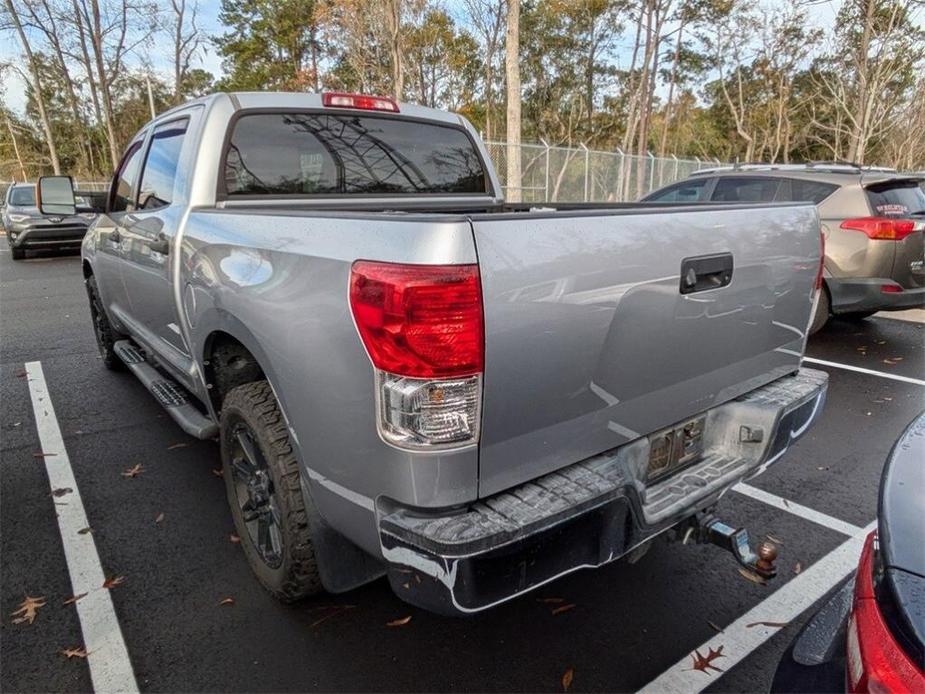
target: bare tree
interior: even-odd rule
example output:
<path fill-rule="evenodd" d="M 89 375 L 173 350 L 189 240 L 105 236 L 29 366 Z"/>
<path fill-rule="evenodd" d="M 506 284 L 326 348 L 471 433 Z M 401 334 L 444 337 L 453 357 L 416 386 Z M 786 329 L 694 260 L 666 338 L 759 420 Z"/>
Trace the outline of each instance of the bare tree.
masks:
<path fill-rule="evenodd" d="M 171 30 L 173 42 L 174 94 L 174 103 L 179 104 L 183 99 L 183 85 L 189 73 L 191 63 L 202 44 L 203 37 L 197 24 L 198 0 L 170 0 L 171 14 Z"/>
<path fill-rule="evenodd" d="M 402 34 L 402 0 L 388 0 L 386 15 L 386 22 L 388 31 L 392 86 L 393 97 L 397 100 L 401 100 L 403 95 L 404 80 Z"/>
<path fill-rule="evenodd" d="M 495 73 L 501 47 L 505 20 L 505 0 L 464 0 L 467 16 L 484 48 L 483 69 L 485 111 L 484 130 L 485 139 L 490 140 L 493 134 L 493 119 L 495 106 L 494 97 Z"/>
<path fill-rule="evenodd" d="M 23 50 L 26 55 L 33 89 L 33 94 L 39 114 L 54 173 L 60 174 L 61 170 L 49 116 L 46 109 L 42 80 L 37 61 L 29 40 L 23 28 L 17 9 L 11 0 L 6 0 L 6 7 L 9 18 L 19 38 Z"/>
<path fill-rule="evenodd" d="M 520 0 L 508 0 L 505 42 L 506 54 L 505 65 L 506 75 L 507 121 L 507 199 L 512 202 L 520 202 L 522 198 L 522 179 L 520 146 L 521 142 L 521 84 L 519 60 L 519 38 Z"/>

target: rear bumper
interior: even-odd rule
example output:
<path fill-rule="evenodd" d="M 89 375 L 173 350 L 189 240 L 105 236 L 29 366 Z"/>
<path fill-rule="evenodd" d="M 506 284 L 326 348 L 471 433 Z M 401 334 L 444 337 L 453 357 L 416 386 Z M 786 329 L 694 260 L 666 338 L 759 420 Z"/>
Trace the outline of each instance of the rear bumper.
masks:
<path fill-rule="evenodd" d="M 643 438 L 486 499 L 464 509 L 436 514 L 379 501 L 379 532 L 382 556 L 387 560 L 390 585 L 402 600 L 444 614 L 466 614 L 486 609 L 576 570 L 604 565 L 712 504 L 735 483 L 761 472 L 784 454 L 792 442 L 804 434 L 823 408 L 827 384 L 826 373 L 803 368 L 706 413 L 705 453 L 700 460 L 666 479 L 648 486 L 643 482 L 649 454 L 649 441 Z"/>
<path fill-rule="evenodd" d="M 827 278 L 826 282 L 831 298 L 831 309 L 834 314 L 877 311 L 884 310 L 899 310 L 925 306 L 925 288 L 904 289 L 900 292 L 881 292 L 881 286 L 897 284 L 892 280 L 887 278 L 840 279 Z"/>

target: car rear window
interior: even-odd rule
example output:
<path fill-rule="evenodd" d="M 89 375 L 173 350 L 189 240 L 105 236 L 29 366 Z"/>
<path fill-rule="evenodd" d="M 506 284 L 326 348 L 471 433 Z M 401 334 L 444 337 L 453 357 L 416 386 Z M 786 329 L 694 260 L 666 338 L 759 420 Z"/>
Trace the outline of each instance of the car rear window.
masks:
<path fill-rule="evenodd" d="M 800 179 L 789 179 L 791 191 L 789 200 L 797 202 L 811 202 L 819 204 L 835 191 L 839 187 L 833 184 L 810 180 Z"/>
<path fill-rule="evenodd" d="M 897 216 L 920 215 L 925 214 L 925 193 L 920 186 L 920 181 L 913 179 L 900 181 L 891 181 L 867 186 L 866 191 L 873 213 L 879 216 Z"/>
<path fill-rule="evenodd" d="M 339 195 L 483 194 L 487 192 L 486 173 L 473 141 L 461 128 L 424 122 L 382 117 L 310 112 L 245 114 L 235 122 L 225 156 L 224 185 L 227 196 L 280 195 L 306 196 Z"/>
<path fill-rule="evenodd" d="M 773 201 L 780 183 L 780 179 L 757 177 L 743 177 L 737 176 L 720 178 L 717 182 L 711 197 L 711 201 L 738 202 L 768 202 Z"/>
<path fill-rule="evenodd" d="M 9 204 L 14 206 L 23 207 L 32 207 L 36 205 L 35 190 L 33 186 L 20 186 L 13 188 L 10 194 Z"/>
<path fill-rule="evenodd" d="M 646 202 L 679 203 L 694 203 L 704 201 L 706 192 L 708 187 L 709 178 L 695 178 L 684 181 L 652 194 L 644 199 Z"/>

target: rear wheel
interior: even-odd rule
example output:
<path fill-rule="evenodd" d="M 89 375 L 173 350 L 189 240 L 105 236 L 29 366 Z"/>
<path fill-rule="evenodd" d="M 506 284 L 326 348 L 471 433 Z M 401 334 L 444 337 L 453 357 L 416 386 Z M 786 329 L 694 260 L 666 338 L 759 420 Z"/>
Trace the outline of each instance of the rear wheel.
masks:
<path fill-rule="evenodd" d="M 823 328 L 829 319 L 830 315 L 830 301 L 827 290 L 823 287 L 819 292 L 818 300 L 815 302 L 815 306 L 809 330 L 810 335 L 814 334 Z"/>
<path fill-rule="evenodd" d="M 124 364 L 114 350 L 114 343 L 122 337 L 113 328 L 105 312 L 95 278 L 91 274 L 85 282 L 90 308 L 94 331 L 101 359 L 105 367 L 110 370 L 125 370 Z"/>
<path fill-rule="evenodd" d="M 230 391 L 223 401 L 220 423 L 221 452 L 226 490 L 235 525 L 248 561 L 259 581 L 273 596 L 284 602 L 292 602 L 323 591 L 308 522 L 308 515 L 301 489 L 298 463 L 293 451 L 289 433 L 271 388 L 265 379 L 239 386 Z"/>

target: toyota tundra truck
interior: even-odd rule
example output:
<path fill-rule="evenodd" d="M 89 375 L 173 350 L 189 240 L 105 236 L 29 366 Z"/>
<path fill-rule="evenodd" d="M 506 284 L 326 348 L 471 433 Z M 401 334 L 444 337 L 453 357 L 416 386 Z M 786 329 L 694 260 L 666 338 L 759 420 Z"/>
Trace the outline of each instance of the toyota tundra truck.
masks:
<path fill-rule="evenodd" d="M 715 543 L 760 576 L 773 576 L 775 547 L 751 545 L 746 529 L 722 522 L 716 504 L 731 487 L 776 463 L 820 415 L 828 376 L 802 366 L 808 324 L 821 282 L 821 228 L 813 204 L 720 204 L 708 207 L 631 204 L 508 204 L 477 131 L 460 115 L 357 94 L 221 93 L 192 101 L 158 116 L 131 140 L 112 182 L 107 210 L 93 223 L 82 245 L 82 267 L 103 366 L 133 373 L 190 436 L 219 441 L 228 501 L 248 561 L 262 586 L 285 602 L 324 591 L 343 592 L 386 574 L 396 594 L 412 604 L 452 616 L 484 610 L 576 570 L 640 554 L 658 536 Z M 48 179 L 47 203 L 67 206 L 67 187 Z"/>

